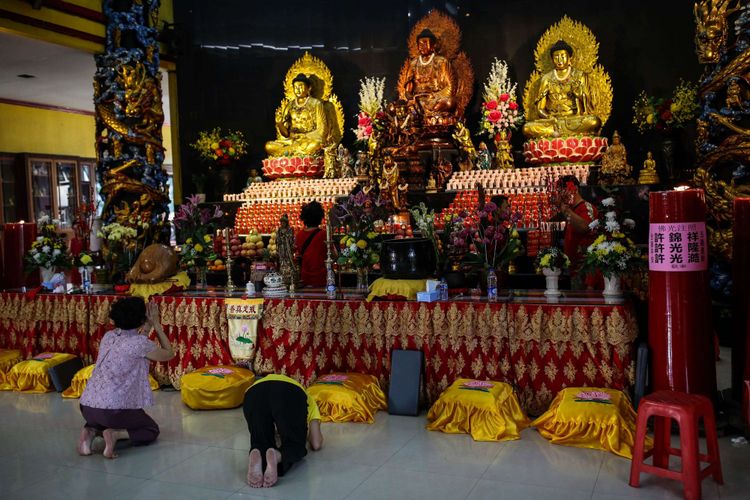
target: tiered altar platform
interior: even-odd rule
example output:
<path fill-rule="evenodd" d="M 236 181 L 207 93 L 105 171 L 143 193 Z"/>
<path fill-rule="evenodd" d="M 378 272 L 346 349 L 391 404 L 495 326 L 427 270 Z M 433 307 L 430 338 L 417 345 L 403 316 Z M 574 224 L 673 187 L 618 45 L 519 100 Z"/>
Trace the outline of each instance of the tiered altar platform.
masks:
<path fill-rule="evenodd" d="M 540 290 L 505 295 L 499 302 L 489 303 L 484 299 L 459 298 L 443 302 L 424 303 L 389 301 L 364 302 L 361 296 L 345 294 L 342 300 L 327 300 L 322 292 L 299 293 L 294 299 L 266 299 L 253 367 L 258 372 L 284 372 L 307 384 L 320 375 L 336 370 L 367 372 L 388 383 L 391 355 L 392 349 L 418 349 L 424 353 L 426 397 L 431 402 L 456 378 L 463 377 L 506 381 L 517 388 L 523 408 L 534 415 L 544 410 L 558 391 L 567 386 L 594 386 L 627 389 L 632 385 L 634 373 L 633 343 L 639 333 L 631 304 L 606 304 L 598 292 L 564 292 L 558 303 L 547 303 Z M 32 299 L 19 292 L 4 292 L 0 294 L 0 348 L 19 348 L 27 358 L 44 350 L 74 353 L 89 363 L 94 362 L 101 337 L 108 329 L 108 310 L 117 295 L 105 293 L 90 295 L 38 295 Z M 177 387 L 181 376 L 205 365 L 233 363 L 228 346 L 228 332 L 224 299 L 230 296 L 220 288 L 155 297 L 166 334 L 176 346 L 177 356 L 167 363 L 155 363 L 153 373 L 159 382 Z"/>

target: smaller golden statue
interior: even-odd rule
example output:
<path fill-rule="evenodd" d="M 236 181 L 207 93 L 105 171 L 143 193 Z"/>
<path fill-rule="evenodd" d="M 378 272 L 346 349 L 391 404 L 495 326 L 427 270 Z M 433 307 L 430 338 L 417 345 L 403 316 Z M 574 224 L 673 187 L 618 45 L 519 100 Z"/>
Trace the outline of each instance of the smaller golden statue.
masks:
<path fill-rule="evenodd" d="M 399 211 L 405 208 L 403 201 L 403 197 L 408 189 L 408 183 L 400 183 L 400 174 L 398 165 L 391 156 L 386 156 L 383 163 L 382 170 L 382 174 L 379 180 L 379 187 L 382 196 L 390 200 L 394 209 Z"/>
<path fill-rule="evenodd" d="M 513 169 L 515 165 L 512 153 L 512 145 L 507 139 L 503 139 L 496 142 L 497 148 L 494 160 L 497 169 Z"/>
<path fill-rule="evenodd" d="M 651 151 L 647 152 L 647 157 L 643 164 L 643 168 L 640 172 L 638 182 L 640 184 L 656 184 L 660 183 L 660 179 L 656 170 L 656 163 L 654 159 Z"/>
<path fill-rule="evenodd" d="M 627 162 L 627 155 L 625 146 L 622 143 L 619 133 L 615 131 L 612 137 L 612 143 L 602 156 L 600 174 L 602 184 L 610 184 L 615 185 L 632 184 L 633 180 L 630 177 L 633 168 Z"/>
<path fill-rule="evenodd" d="M 429 194 L 433 194 L 437 192 L 437 187 L 434 175 L 431 173 L 429 176 L 426 186 L 425 191 L 425 193 Z"/>

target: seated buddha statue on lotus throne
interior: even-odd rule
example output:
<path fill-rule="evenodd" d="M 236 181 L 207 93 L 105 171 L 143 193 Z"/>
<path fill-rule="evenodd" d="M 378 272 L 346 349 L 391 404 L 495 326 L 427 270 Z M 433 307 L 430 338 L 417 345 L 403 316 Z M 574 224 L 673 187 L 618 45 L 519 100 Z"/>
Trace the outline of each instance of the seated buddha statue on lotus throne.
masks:
<path fill-rule="evenodd" d="M 263 161 L 263 171 L 266 177 L 272 179 L 302 177 L 337 177 L 336 158 L 336 149 L 342 137 L 343 111 L 340 103 L 332 91 L 332 75 L 322 61 L 306 53 L 302 58 L 294 63 L 287 73 L 284 84 L 285 96 L 275 114 L 277 138 L 266 143 L 265 148 L 269 157 Z"/>
<path fill-rule="evenodd" d="M 609 76 L 597 62 L 598 44 L 593 34 L 587 27 L 566 17 L 547 30 L 540 40 L 535 51 L 536 69 L 527 82 L 524 94 L 524 106 L 527 111 L 527 120 L 523 128 L 523 134 L 528 140 L 524 147 L 525 158 L 532 164 L 569 162 L 578 163 L 591 163 L 599 159 L 606 148 L 607 140 L 597 136 L 611 113 L 612 91 Z"/>

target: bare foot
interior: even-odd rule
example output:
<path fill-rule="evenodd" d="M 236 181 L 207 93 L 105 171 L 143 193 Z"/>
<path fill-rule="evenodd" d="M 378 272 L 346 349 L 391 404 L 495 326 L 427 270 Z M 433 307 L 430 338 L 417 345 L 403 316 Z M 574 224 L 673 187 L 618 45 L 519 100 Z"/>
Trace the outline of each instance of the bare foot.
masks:
<path fill-rule="evenodd" d="M 92 454 L 91 448 L 92 442 L 94 438 L 96 433 L 94 429 L 88 427 L 84 427 L 81 431 L 77 447 L 78 454 L 82 456 L 88 456 Z"/>
<path fill-rule="evenodd" d="M 105 429 L 102 434 L 105 442 L 105 447 L 103 454 L 105 458 L 113 459 L 119 457 L 115 452 L 115 447 L 117 440 L 123 439 L 127 439 L 128 435 L 126 431 L 119 429 Z"/>
<path fill-rule="evenodd" d="M 263 479 L 263 487 L 271 487 L 276 484 L 278 477 L 278 463 L 281 459 L 281 453 L 275 449 L 269 448 L 266 452 L 266 460 L 267 464 Z"/>
<path fill-rule="evenodd" d="M 263 487 L 263 482 L 262 459 L 259 449 L 252 449 L 249 455 L 249 459 L 247 477 L 247 481 L 250 486 L 254 488 L 259 488 Z"/>

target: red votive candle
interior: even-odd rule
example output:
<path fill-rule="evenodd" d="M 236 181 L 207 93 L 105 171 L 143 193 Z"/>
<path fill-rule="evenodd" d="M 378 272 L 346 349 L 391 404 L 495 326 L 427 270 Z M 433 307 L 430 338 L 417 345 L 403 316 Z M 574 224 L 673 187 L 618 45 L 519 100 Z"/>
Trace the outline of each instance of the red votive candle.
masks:
<path fill-rule="evenodd" d="M 650 222 L 649 241 L 649 324 L 648 339 L 651 352 L 651 374 L 653 390 L 672 390 L 701 394 L 714 398 L 716 391 L 716 376 L 707 267 L 708 251 L 705 225 L 706 211 L 704 192 L 698 188 L 679 191 L 650 192 L 649 201 Z"/>
<path fill-rule="evenodd" d="M 32 222 L 26 223 L 22 221 L 18 223 L 5 223 L 4 228 L 3 240 L 4 256 L 3 288 L 19 288 L 26 285 L 26 277 L 24 273 L 24 263 L 23 259 L 25 254 L 30 248 L 36 237 L 36 223 Z"/>

